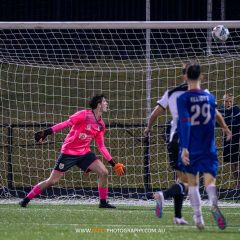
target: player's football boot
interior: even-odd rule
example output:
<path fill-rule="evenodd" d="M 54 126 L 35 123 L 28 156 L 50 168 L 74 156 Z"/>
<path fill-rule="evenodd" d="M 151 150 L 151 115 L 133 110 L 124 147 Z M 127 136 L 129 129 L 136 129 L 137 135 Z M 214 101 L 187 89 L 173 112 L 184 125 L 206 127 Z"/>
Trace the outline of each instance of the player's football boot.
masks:
<path fill-rule="evenodd" d="M 162 218 L 163 212 L 164 201 L 164 197 L 162 191 L 158 191 L 160 192 L 156 192 L 154 195 L 154 199 L 156 200 L 155 215 L 159 218 Z"/>
<path fill-rule="evenodd" d="M 177 225 L 188 225 L 188 223 L 183 217 L 181 218 L 174 217 L 173 219 L 173 223 Z"/>
<path fill-rule="evenodd" d="M 198 215 L 194 215 L 193 218 L 194 222 L 196 226 L 199 230 L 203 230 L 204 228 L 204 223 L 203 216 L 201 215 L 196 216 Z"/>
<path fill-rule="evenodd" d="M 19 202 L 19 204 L 21 207 L 26 207 L 30 200 L 27 198 L 25 198 L 23 199 Z"/>
<path fill-rule="evenodd" d="M 99 204 L 99 208 L 116 208 L 116 207 L 110 204 L 106 201 L 107 202 L 100 202 Z"/>
<path fill-rule="evenodd" d="M 223 230 L 224 229 L 226 228 L 226 221 L 223 215 L 220 211 L 218 207 L 216 206 L 212 206 L 211 210 L 213 217 L 219 228 Z"/>

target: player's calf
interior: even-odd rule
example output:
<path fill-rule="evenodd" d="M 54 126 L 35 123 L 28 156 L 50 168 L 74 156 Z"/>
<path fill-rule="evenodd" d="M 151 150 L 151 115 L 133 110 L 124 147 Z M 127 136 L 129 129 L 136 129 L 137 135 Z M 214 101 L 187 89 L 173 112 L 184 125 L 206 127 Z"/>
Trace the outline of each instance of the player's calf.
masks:
<path fill-rule="evenodd" d="M 163 214 L 164 198 L 163 193 L 164 192 L 160 191 L 155 193 L 154 194 L 153 196 L 156 201 L 155 214 L 158 218 L 161 218 Z"/>
<path fill-rule="evenodd" d="M 211 211 L 214 219 L 220 229 L 222 230 L 226 228 L 226 221 L 223 215 L 217 206 L 212 206 Z"/>

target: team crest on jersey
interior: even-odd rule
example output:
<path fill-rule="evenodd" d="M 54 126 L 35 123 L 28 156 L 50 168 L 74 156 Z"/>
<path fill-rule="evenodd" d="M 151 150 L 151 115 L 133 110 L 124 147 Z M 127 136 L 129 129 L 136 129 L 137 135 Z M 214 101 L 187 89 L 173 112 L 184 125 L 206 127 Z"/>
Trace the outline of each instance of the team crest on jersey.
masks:
<path fill-rule="evenodd" d="M 59 164 L 59 169 L 63 169 L 64 168 L 64 164 L 62 163 Z"/>
<path fill-rule="evenodd" d="M 81 133 L 80 132 L 79 137 L 81 140 L 85 140 L 87 138 L 87 134 L 85 133 Z"/>
<path fill-rule="evenodd" d="M 86 128 L 86 130 L 90 130 L 91 128 L 91 124 L 88 124 Z"/>

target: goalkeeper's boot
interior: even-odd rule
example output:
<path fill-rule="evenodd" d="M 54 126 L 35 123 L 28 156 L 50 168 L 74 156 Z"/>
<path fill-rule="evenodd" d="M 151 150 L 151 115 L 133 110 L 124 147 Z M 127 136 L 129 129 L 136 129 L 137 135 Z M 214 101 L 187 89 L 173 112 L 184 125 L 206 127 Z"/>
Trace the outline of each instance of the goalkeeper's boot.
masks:
<path fill-rule="evenodd" d="M 194 222 L 196 226 L 199 230 L 203 230 L 204 228 L 204 223 L 203 216 L 201 215 L 194 215 L 193 218 Z"/>
<path fill-rule="evenodd" d="M 20 201 L 19 204 L 21 207 L 26 207 L 30 201 L 30 199 L 26 197 Z"/>
<path fill-rule="evenodd" d="M 157 192 L 154 195 L 154 199 L 156 200 L 155 215 L 159 218 L 161 218 L 163 214 L 163 210 L 164 200 L 163 192 L 161 191 Z"/>
<path fill-rule="evenodd" d="M 220 229 L 222 230 L 226 228 L 226 221 L 223 215 L 220 211 L 218 207 L 216 206 L 212 206 L 211 211 L 214 219 Z"/>
<path fill-rule="evenodd" d="M 112 209 L 116 208 L 116 207 L 110 204 L 108 203 L 110 202 L 104 201 L 101 200 L 99 204 L 99 208 L 114 208 Z"/>
<path fill-rule="evenodd" d="M 173 223 L 177 225 L 188 225 L 188 223 L 183 217 L 181 218 L 174 217 L 173 219 Z"/>

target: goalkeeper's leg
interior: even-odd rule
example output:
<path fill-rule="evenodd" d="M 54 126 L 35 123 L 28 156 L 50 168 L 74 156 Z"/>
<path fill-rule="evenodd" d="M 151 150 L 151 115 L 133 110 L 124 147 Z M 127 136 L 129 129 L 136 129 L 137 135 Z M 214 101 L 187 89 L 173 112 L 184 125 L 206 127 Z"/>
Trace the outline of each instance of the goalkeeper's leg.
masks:
<path fill-rule="evenodd" d="M 100 203 L 99 204 L 99 208 L 117 208 L 107 202 L 108 194 L 108 171 L 102 162 L 98 159 L 94 161 L 89 167 L 90 170 L 95 172 L 98 176 L 98 187 Z"/>
<path fill-rule="evenodd" d="M 49 178 L 35 185 L 33 188 L 27 195 L 24 199 L 19 202 L 19 205 L 22 207 L 26 207 L 29 202 L 34 198 L 40 194 L 46 189 L 51 186 L 52 186 L 58 182 L 60 180 L 64 173 L 59 171 L 53 170 Z"/>

